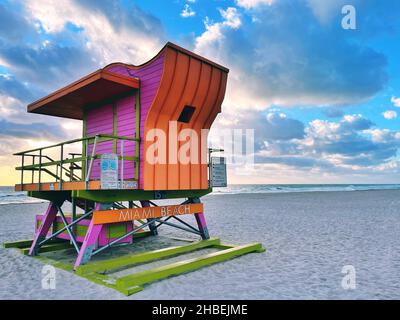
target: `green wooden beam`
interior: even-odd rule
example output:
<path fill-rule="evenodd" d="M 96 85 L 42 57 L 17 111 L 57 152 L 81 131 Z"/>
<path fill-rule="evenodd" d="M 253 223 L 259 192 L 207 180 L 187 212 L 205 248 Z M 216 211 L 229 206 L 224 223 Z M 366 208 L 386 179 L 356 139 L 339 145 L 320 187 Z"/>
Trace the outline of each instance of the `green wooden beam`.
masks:
<path fill-rule="evenodd" d="M 220 244 L 220 239 L 216 238 L 212 238 L 207 240 L 197 241 L 193 243 L 181 246 L 172 247 L 151 251 L 141 253 L 134 255 L 130 255 L 99 262 L 90 262 L 89 264 L 78 267 L 76 271 L 79 274 L 94 272 L 100 273 L 113 272 L 120 269 L 131 267 L 138 264 L 175 256 L 181 254 L 191 252 L 203 248 L 209 247 Z"/>
<path fill-rule="evenodd" d="M 30 248 L 31 245 L 33 241 L 32 239 L 27 239 L 29 240 L 22 240 L 10 242 L 7 242 L 3 243 L 3 247 L 6 248 L 16 248 L 21 249 L 26 248 Z M 64 242 L 67 240 L 56 238 L 51 240 L 50 239 L 49 243 L 57 243 Z"/>
<path fill-rule="evenodd" d="M 155 268 L 119 278 L 116 281 L 116 287 L 122 290 L 127 290 L 127 292 L 143 285 L 173 276 L 188 272 L 213 264 L 231 259 L 252 252 L 261 252 L 265 250 L 260 243 L 251 244 L 238 246 L 228 249 L 208 254 L 195 258 L 170 264 Z"/>
<path fill-rule="evenodd" d="M 82 138 L 86 138 L 87 136 L 86 131 L 87 133 L 86 127 L 87 129 L 87 118 L 86 113 L 84 110 L 83 117 Z M 81 179 L 84 180 L 86 175 L 86 162 L 84 159 L 81 164 L 82 169 L 81 172 Z M 85 160 L 87 156 L 86 144 L 86 140 L 83 140 L 82 143 L 82 156 Z"/>
<path fill-rule="evenodd" d="M 68 240 L 65 240 L 62 242 L 50 244 L 46 244 L 42 245 L 39 249 L 39 253 L 50 252 L 67 249 L 69 249 L 74 248 Z M 30 248 L 22 248 L 21 251 L 24 255 L 28 255 L 30 250 Z"/>

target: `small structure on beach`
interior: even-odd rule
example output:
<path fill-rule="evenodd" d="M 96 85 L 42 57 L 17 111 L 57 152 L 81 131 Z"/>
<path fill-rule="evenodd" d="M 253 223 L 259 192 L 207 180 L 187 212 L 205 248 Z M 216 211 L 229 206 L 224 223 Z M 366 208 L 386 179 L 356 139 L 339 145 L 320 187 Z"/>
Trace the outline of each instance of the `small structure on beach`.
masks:
<path fill-rule="evenodd" d="M 21 171 L 21 182 L 15 186 L 15 191 L 27 191 L 29 196 L 50 201 L 47 211 L 36 216 L 34 240 L 7 245 L 23 248 L 32 256 L 38 255 L 42 250 L 54 250 L 71 246 L 77 251 L 74 269 L 85 275 L 85 270 L 104 270 L 104 263 L 89 262 L 90 258 L 104 250 L 120 244 L 135 243 L 137 238 L 157 234 L 160 226 L 169 226 L 201 236 L 201 241 L 180 247 L 174 247 L 145 253 L 109 263 L 106 269 L 121 268 L 124 260 L 128 265 L 150 261 L 207 247 L 214 247 L 221 250 L 215 253 L 167 266 L 162 270 L 148 270 L 145 275 L 132 275 L 117 280 L 117 288 L 126 293 L 136 292 L 145 283 L 251 252 L 264 250 L 260 244 L 235 247 L 221 245 L 218 239 L 210 239 L 200 198 L 212 191 L 212 187 L 226 184 L 226 172 L 223 158 L 210 157 L 211 152 L 220 150 L 205 149 L 207 139 L 206 130 L 210 128 L 221 108 L 227 83 L 228 69 L 172 43 L 168 43 L 153 59 L 139 66 L 121 63 L 113 63 L 74 82 L 29 105 L 28 112 L 65 118 L 83 120 L 82 137 L 54 145 L 16 153 L 21 159 L 21 165 L 16 169 Z M 162 199 L 184 199 L 174 205 L 160 206 L 155 203 Z M 178 216 L 194 215 L 196 227 Z M 63 213 L 62 206 L 65 202 L 71 202 L 71 214 Z M 217 176 L 219 181 L 208 181 L 211 176 Z M 80 152 L 68 150 L 78 145 Z M 195 144 L 191 142 L 194 137 L 200 138 Z M 77 208 L 81 208 L 83 213 L 77 215 Z M 181 156 L 185 156 L 190 161 L 182 161 Z"/>

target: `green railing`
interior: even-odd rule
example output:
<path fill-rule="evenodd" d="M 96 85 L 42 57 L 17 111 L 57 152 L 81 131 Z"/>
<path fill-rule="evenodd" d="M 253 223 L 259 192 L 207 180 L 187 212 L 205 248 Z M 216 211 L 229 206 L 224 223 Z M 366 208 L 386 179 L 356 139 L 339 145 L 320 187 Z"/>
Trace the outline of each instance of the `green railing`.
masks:
<path fill-rule="evenodd" d="M 24 173 L 31 171 L 31 178 L 29 183 L 44 183 L 42 175 L 46 174 L 54 179 L 61 184 L 66 181 L 82 181 L 89 182 L 95 158 L 99 160 L 102 154 L 97 153 L 96 149 L 99 143 L 105 141 L 114 141 L 120 144 L 120 151 L 118 157 L 120 161 L 120 181 L 122 187 L 124 180 L 124 161 L 135 161 L 135 175 L 133 180 L 139 181 L 139 149 L 139 145 L 140 139 L 122 136 L 118 136 L 103 134 L 99 134 L 94 136 L 71 140 L 52 145 L 16 153 L 13 155 L 21 156 L 21 165 L 15 169 L 21 171 L 21 185 L 25 183 L 24 178 Z M 135 156 L 126 156 L 124 153 L 124 141 L 136 141 Z M 82 153 L 71 152 L 65 153 L 66 147 L 78 143 L 82 145 L 78 146 L 83 149 Z M 47 151 L 59 154 L 59 160 L 55 160 L 43 151 Z M 90 144 L 94 146 L 89 155 L 88 153 Z M 31 159 L 30 163 L 26 164 L 27 159 Z M 75 173 L 80 171 L 80 175 Z M 54 181 L 45 181 L 49 183 Z M 68 157 L 64 158 L 65 154 Z"/>

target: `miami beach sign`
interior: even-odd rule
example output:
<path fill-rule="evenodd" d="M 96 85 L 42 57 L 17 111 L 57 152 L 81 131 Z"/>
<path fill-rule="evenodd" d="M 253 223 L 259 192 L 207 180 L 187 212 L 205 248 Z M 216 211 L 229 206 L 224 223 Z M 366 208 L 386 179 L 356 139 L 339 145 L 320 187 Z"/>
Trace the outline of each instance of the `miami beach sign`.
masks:
<path fill-rule="evenodd" d="M 134 208 L 115 210 L 111 210 L 95 211 L 93 214 L 93 224 L 103 224 L 137 220 L 148 219 L 172 216 L 188 214 L 192 214 L 199 213 L 203 212 L 203 203 L 194 203 L 192 204 L 173 205 L 152 207 Z"/>

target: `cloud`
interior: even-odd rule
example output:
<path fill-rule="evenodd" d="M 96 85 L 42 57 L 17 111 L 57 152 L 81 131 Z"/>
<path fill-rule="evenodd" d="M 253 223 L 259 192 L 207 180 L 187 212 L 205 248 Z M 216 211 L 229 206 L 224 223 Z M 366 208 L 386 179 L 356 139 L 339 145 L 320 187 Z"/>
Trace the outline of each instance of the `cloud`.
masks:
<path fill-rule="evenodd" d="M 82 74 L 82 69 L 89 72 L 95 65 L 84 47 L 72 46 L 68 47 L 53 43 L 48 44 L 34 47 L 24 45 L 0 46 L 0 55 L 2 60 L 6 61 L 15 77 L 13 85 L 18 88 L 18 90 L 22 89 L 20 93 L 21 98 L 28 99 L 32 99 L 32 93 L 28 94 L 24 89 L 25 85 L 20 82 L 17 84 L 17 79 L 21 79 L 25 83 L 33 83 L 40 86 L 42 90 L 49 91 L 74 80 Z M 36 94 L 35 98 L 39 98 Z"/>
<path fill-rule="evenodd" d="M 373 129 L 373 123 L 359 115 L 345 115 L 341 121 L 337 122 L 332 122 L 324 120 L 313 120 L 306 129 L 306 138 L 298 144 L 298 148 L 305 154 L 312 154 L 316 157 L 324 158 L 329 160 L 338 167 L 356 166 L 351 169 L 357 169 L 357 167 L 373 166 L 380 165 L 396 156 L 398 148 L 400 147 L 400 136 L 398 132 L 387 130 Z"/>
<path fill-rule="evenodd" d="M 400 98 L 393 96 L 392 95 L 391 101 L 393 105 L 394 106 L 396 107 L 400 107 Z"/>
<path fill-rule="evenodd" d="M 246 9 L 252 9 L 262 5 L 270 5 L 276 0 L 237 0 L 235 1 L 237 5 Z"/>
<path fill-rule="evenodd" d="M 63 0 L 33 0 L 25 3 L 27 11 L 31 13 L 32 17 L 47 33 L 54 34 L 65 32 L 68 25 L 72 25 L 81 29 L 80 38 L 84 43 L 89 54 L 94 57 L 96 64 L 101 65 L 116 61 L 120 61 L 139 64 L 145 61 L 161 48 L 164 41 L 164 31 L 160 21 L 153 16 L 143 11 L 133 4 L 123 8 L 121 1 L 114 0 L 110 1 L 101 1 L 87 0 L 83 1 Z"/>
<path fill-rule="evenodd" d="M 65 133 L 63 131 L 59 126 L 46 124 L 47 123 L 33 123 L 27 124 L 11 122 L 6 120 L 0 120 L 0 136 L 7 136 L 15 138 L 43 138 L 48 139 L 65 137 Z"/>
<path fill-rule="evenodd" d="M 338 121 L 331 121 L 316 119 L 305 125 L 300 121 L 289 117 L 281 112 L 272 112 L 265 114 L 261 112 L 250 111 L 244 116 L 236 117 L 236 121 L 228 119 L 219 120 L 218 129 L 212 134 L 218 134 L 224 126 L 232 128 L 253 128 L 255 140 L 255 160 L 257 164 L 263 164 L 263 170 L 279 170 L 283 172 L 290 170 L 295 170 L 299 173 L 307 174 L 311 171 L 329 175 L 342 174 L 372 174 L 372 172 L 394 172 L 400 168 L 397 163 L 397 153 L 400 146 L 400 131 L 395 131 L 375 128 L 374 123 L 360 114 L 351 114 L 345 115 Z"/>
<path fill-rule="evenodd" d="M 9 10 L 10 3 L 7 3 L 7 7 L 4 3 L 0 3 L 0 36 L 2 40 L 7 39 L 7 41 L 17 43 L 15 42 L 21 41 L 24 37 L 33 35 L 33 32 L 30 31 L 30 25 L 26 18 L 19 12 L 15 10 Z"/>
<path fill-rule="evenodd" d="M 225 104 L 231 109 L 244 110 L 251 108 L 257 110 L 264 110 L 272 105 L 287 106 L 339 106 L 365 102 L 382 90 L 387 85 L 387 59 L 382 53 L 372 48 L 355 33 L 346 33 L 340 27 L 331 24 L 321 25 L 315 14 L 304 1 L 280 0 L 269 6 L 261 6 L 251 12 L 251 20 L 248 16 L 240 17 L 239 11 L 231 9 L 238 22 L 233 29 L 224 17 L 220 22 L 206 23 L 206 31 L 196 39 L 195 46 L 196 51 L 230 68 L 230 73 Z"/>
<path fill-rule="evenodd" d="M 218 46 L 220 41 L 223 41 L 224 36 L 224 32 L 230 29 L 237 29 L 241 26 L 241 22 L 240 15 L 237 9 L 233 7 L 229 7 L 225 10 L 219 9 L 221 15 L 223 19 L 222 22 L 212 23 L 209 22 L 208 18 L 204 21 L 205 25 L 206 31 L 196 38 L 195 43 L 195 49 L 201 53 L 204 52 L 208 52 L 211 50 L 215 53 L 222 49 L 214 46 Z"/>
<path fill-rule="evenodd" d="M 196 12 L 192 10 L 192 8 L 188 5 L 190 4 L 185 4 L 183 9 L 181 13 L 180 14 L 181 16 L 185 18 L 192 17 L 196 15 Z"/>
<path fill-rule="evenodd" d="M 333 107 L 329 108 L 324 108 L 324 110 L 323 111 L 326 116 L 330 118 L 338 118 L 343 117 L 344 113 L 345 112 L 341 109 Z"/>
<path fill-rule="evenodd" d="M 341 9 L 344 5 L 349 4 L 349 0 L 326 0 L 322 1 L 318 0 L 306 0 L 309 7 L 318 20 L 323 24 L 330 22 L 334 18 L 341 12 Z"/>
<path fill-rule="evenodd" d="M 300 139 L 304 137 L 304 124 L 297 120 L 289 118 L 283 113 L 268 113 L 266 117 L 266 122 L 262 125 L 263 129 L 263 135 L 266 140 L 283 140 Z"/>
<path fill-rule="evenodd" d="M 17 80 L 14 76 L 10 75 L 4 75 L 0 74 L 0 95 L 7 96 L 24 101 L 30 101 L 35 97 L 32 93 L 32 89 L 25 84 Z"/>
<path fill-rule="evenodd" d="M 397 118 L 397 112 L 390 110 L 383 112 L 382 114 L 385 119 L 393 119 Z"/>

